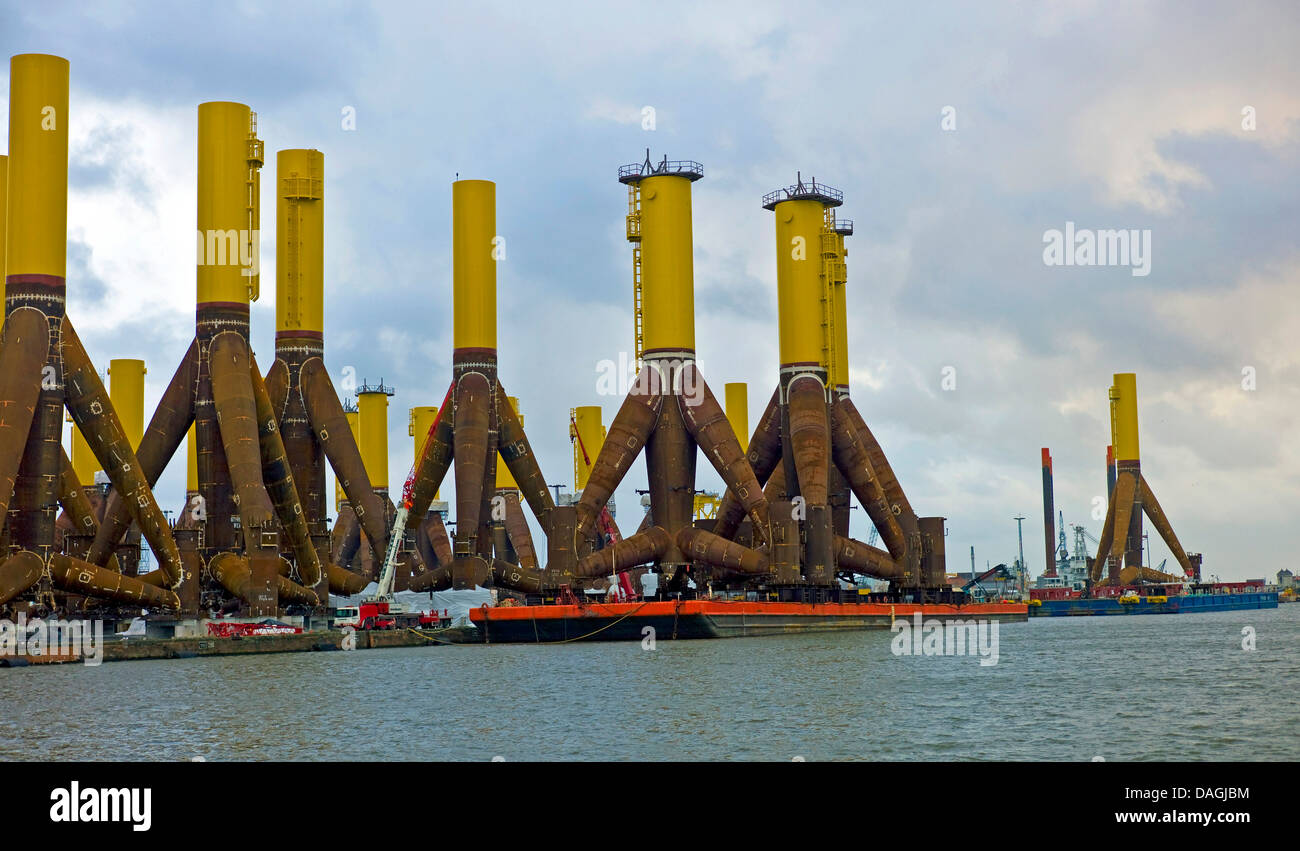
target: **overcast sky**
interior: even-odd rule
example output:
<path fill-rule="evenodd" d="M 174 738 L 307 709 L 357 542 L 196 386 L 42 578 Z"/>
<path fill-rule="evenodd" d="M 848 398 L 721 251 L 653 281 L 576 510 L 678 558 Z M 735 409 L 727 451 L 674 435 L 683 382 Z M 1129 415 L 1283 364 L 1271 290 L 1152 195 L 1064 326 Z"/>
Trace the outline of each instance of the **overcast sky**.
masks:
<path fill-rule="evenodd" d="M 674 5 L 425 4 L 3 4 L 0 43 L 6 54 L 47 51 L 72 62 L 68 309 L 98 366 L 117 356 L 146 359 L 150 413 L 193 335 L 197 103 L 233 99 L 254 108 L 267 151 L 262 221 L 274 222 L 274 150 L 314 146 L 325 155 L 326 362 L 337 383 L 346 368 L 396 387 L 390 414 L 391 482 L 398 488 L 413 460 L 407 408 L 440 403 L 450 377 L 451 183 L 456 176 L 496 181 L 498 229 L 508 245 L 498 281 L 501 380 L 520 405 L 548 482 L 573 484 L 568 409 L 600 403 L 608 425 L 621 399 L 597 394 L 597 364 L 632 348 L 630 248 L 623 235 L 627 198 L 616 169 L 645 155 L 702 161 L 706 177 L 693 186 L 697 338 L 700 367 L 719 397 L 725 382 L 748 381 L 752 422 L 776 384 L 775 226 L 760 197 L 803 173 L 842 189 L 857 232 L 848 241 L 851 391 L 919 514 L 949 517 L 949 570 L 1016 558 L 1016 514 L 1023 514 L 1029 568 L 1043 570 L 1039 448 L 1053 449 L 1058 508 L 1098 535 L 1092 500 L 1104 494 L 1111 374 L 1137 372 L 1143 470 L 1188 550 L 1204 552 L 1206 573 L 1234 579 L 1298 568 L 1292 536 L 1300 503 L 1300 302 L 1297 298 L 1300 94 L 1293 4 L 1057 3 L 782 7 L 752 1 Z M 1150 230 L 1149 275 L 1125 267 L 1046 266 L 1044 233 L 1074 228 Z M 262 296 L 253 311 L 253 342 L 264 370 L 274 352 L 274 234 L 264 230 Z M 639 463 L 617 493 L 623 530 L 636 528 L 646 473 Z M 183 504 L 184 458 L 179 454 L 157 487 L 165 508 Z M 699 485 L 717 489 L 720 479 L 701 461 Z M 852 532 L 865 540 L 870 521 L 856 509 Z M 1169 554 L 1153 534 L 1155 564 Z"/>

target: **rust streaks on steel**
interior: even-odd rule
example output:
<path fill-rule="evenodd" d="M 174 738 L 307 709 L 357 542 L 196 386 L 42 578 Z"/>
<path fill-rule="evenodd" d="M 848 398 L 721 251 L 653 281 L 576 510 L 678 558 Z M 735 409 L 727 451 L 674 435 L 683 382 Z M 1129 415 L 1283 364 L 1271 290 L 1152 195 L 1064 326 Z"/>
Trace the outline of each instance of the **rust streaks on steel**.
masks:
<path fill-rule="evenodd" d="M 672 548 L 672 542 L 668 532 L 660 526 L 652 526 L 646 531 L 637 534 L 590 554 L 578 561 L 574 574 L 580 577 L 602 577 L 650 563 L 661 557 Z"/>
<path fill-rule="evenodd" d="M 299 374 L 304 403 L 314 431 L 337 478 L 370 543 L 375 563 L 382 563 L 387 545 L 384 504 L 372 487 L 338 396 L 320 357 L 314 356 L 303 362 Z"/>
<path fill-rule="evenodd" d="M 752 522 L 756 539 L 762 543 L 771 540 L 768 525 L 768 507 L 760 485 L 747 457 L 735 435 L 729 420 L 694 363 L 688 363 L 683 368 L 682 384 L 693 392 L 680 394 L 677 399 L 685 426 L 729 490 L 739 501 Z"/>
<path fill-rule="evenodd" d="M 22 307 L 13 311 L 5 321 L 0 349 L 0 525 L 9 507 L 41 390 L 42 368 L 47 360 L 50 344 L 48 321 L 44 314 L 34 308 Z"/>
<path fill-rule="evenodd" d="M 676 535 L 676 544 L 688 559 L 738 573 L 755 575 L 769 572 L 769 560 L 764 553 L 741 545 L 699 528 L 683 526 Z"/>
<path fill-rule="evenodd" d="M 314 586 L 320 582 L 321 568 L 298 495 L 295 482 L 268 391 L 263 381 L 254 356 L 249 355 L 250 379 L 256 407 L 259 441 L 264 482 L 278 518 L 289 539 L 300 577 L 305 586 Z"/>
<path fill-rule="evenodd" d="M 51 557 L 50 572 L 54 584 L 64 590 L 92 597 L 124 603 L 180 609 L 180 599 L 173 590 L 157 587 L 135 578 L 118 573 L 64 554 L 56 554 Z"/>
<path fill-rule="evenodd" d="M 499 453 L 545 534 L 549 534 L 550 515 L 556 506 L 518 415 L 511 404 L 505 390 L 498 381 L 497 410 L 499 426 Z"/>
<path fill-rule="evenodd" d="M 64 319 L 62 331 L 63 362 L 66 371 L 65 394 L 67 407 L 115 489 L 122 495 L 131 517 L 137 524 L 174 589 L 179 586 L 184 577 L 184 568 L 167 519 L 156 502 L 150 485 L 115 412 L 107 391 L 94 368 L 70 322 Z"/>
<path fill-rule="evenodd" d="M 194 395 L 198 372 L 198 343 L 194 339 L 173 375 L 144 433 L 136 455 L 142 472 L 150 487 L 154 485 L 182 442 L 194 418 Z M 110 492 L 104 514 L 86 560 L 99 565 L 105 565 L 129 528 L 131 515 L 120 494 L 115 490 Z"/>

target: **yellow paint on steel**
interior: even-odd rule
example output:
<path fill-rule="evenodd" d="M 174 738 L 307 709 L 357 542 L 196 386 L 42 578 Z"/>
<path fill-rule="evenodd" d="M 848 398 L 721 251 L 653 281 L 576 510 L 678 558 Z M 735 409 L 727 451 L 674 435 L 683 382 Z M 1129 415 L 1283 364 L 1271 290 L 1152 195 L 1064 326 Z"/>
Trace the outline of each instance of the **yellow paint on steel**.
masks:
<path fill-rule="evenodd" d="M 739 441 L 743 452 L 747 452 L 749 435 L 747 391 L 747 383 L 727 383 L 724 388 L 725 394 L 725 407 L 726 415 L 734 433 Z"/>
<path fill-rule="evenodd" d="M 124 432 L 133 450 L 137 450 L 142 439 L 144 426 L 144 387 L 147 370 L 143 360 L 135 359 L 112 359 L 109 366 L 110 388 L 110 397 Z"/>
<path fill-rule="evenodd" d="M 323 333 L 323 153 L 313 149 L 286 149 L 277 153 L 276 265 L 277 331 L 304 330 Z"/>
<path fill-rule="evenodd" d="M 435 405 L 410 408 L 408 432 L 413 438 L 414 460 L 418 463 L 429 431 L 437 416 L 438 409 Z M 440 500 L 440 490 L 434 494 L 433 500 Z"/>
<path fill-rule="evenodd" d="M 195 436 L 195 425 L 191 423 L 187 436 L 187 458 L 186 489 L 187 493 L 198 493 L 199 489 L 197 462 L 197 450 Z"/>
<path fill-rule="evenodd" d="M 691 180 L 685 176 L 660 175 L 640 180 L 641 204 L 640 214 L 643 333 L 645 351 L 695 351 Z"/>
<path fill-rule="evenodd" d="M 10 67 L 9 123 L 5 275 L 42 275 L 65 278 L 67 224 L 69 64 L 65 58 L 41 54 L 21 54 L 12 57 Z"/>
<path fill-rule="evenodd" d="M 498 490 L 507 489 L 520 490 L 517 483 L 502 457 L 498 453 L 496 476 L 496 486 Z M 506 397 L 517 416 L 520 410 L 518 397 Z M 523 416 L 519 416 L 521 427 L 523 423 Z"/>
<path fill-rule="evenodd" d="M 580 491 L 585 488 L 594 464 L 606 437 L 606 430 L 602 422 L 602 409 L 598 406 L 582 406 L 574 409 L 570 429 L 570 437 L 573 444 L 575 477 L 574 482 L 575 490 Z"/>
<path fill-rule="evenodd" d="M 373 489 L 388 488 L 388 445 L 387 422 L 388 395 L 384 392 L 360 392 L 358 396 L 359 418 L 358 438 L 361 457 Z"/>
<path fill-rule="evenodd" d="M 817 200 L 801 199 L 780 202 L 775 206 L 779 345 L 781 366 L 800 364 L 824 366 L 823 351 L 825 342 L 821 242 L 825 206 Z"/>
<path fill-rule="evenodd" d="M 345 411 L 345 416 L 354 440 L 360 449 L 360 439 L 359 434 L 360 420 L 359 413 L 355 411 Z M 336 512 L 343 502 L 346 501 L 346 496 L 336 476 L 335 479 L 336 485 L 335 492 L 336 494 L 335 505 Z"/>
<path fill-rule="evenodd" d="M 1132 373 L 1114 374 L 1114 384 L 1111 389 L 1112 417 L 1114 436 L 1115 457 L 1117 461 L 1133 461 L 1140 460 L 1138 428 L 1138 414 L 1136 396 L 1136 376 Z"/>
<path fill-rule="evenodd" d="M 247 105 L 228 102 L 208 102 L 198 105 L 197 260 L 197 302 L 247 304 L 258 296 L 258 245 L 261 142 L 255 137 L 255 115 Z"/>
<path fill-rule="evenodd" d="M 84 486 L 93 485 L 95 474 L 101 467 L 84 436 L 74 422 L 71 429 L 72 435 L 72 446 L 70 457 L 74 471 L 79 482 Z"/>
<path fill-rule="evenodd" d="M 497 258 L 506 248 L 497 238 L 495 211 L 495 183 L 483 180 L 461 180 L 453 183 L 453 344 L 455 349 L 476 348 L 495 350 L 497 346 L 496 308 Z"/>

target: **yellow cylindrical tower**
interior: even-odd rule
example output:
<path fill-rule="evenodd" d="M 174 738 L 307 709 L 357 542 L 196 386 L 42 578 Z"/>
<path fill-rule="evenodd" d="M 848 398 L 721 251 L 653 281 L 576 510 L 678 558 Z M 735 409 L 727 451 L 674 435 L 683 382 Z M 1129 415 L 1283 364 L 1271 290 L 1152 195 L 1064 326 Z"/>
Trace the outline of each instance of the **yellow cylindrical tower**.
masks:
<path fill-rule="evenodd" d="M 780 364 L 784 366 L 823 366 L 823 289 L 820 258 L 820 245 L 825 207 L 817 200 L 786 200 L 775 205 Z"/>
<path fill-rule="evenodd" d="M 418 463 L 430 430 L 437 416 L 439 409 L 433 405 L 410 408 L 408 432 L 413 438 L 413 448 L 415 461 Z M 440 489 L 434 495 L 433 500 L 440 500 Z"/>
<path fill-rule="evenodd" d="M 260 170 L 262 162 L 262 144 L 256 137 L 255 115 L 247 105 L 228 102 L 207 102 L 198 106 L 197 302 L 201 304 L 246 305 L 258 295 L 258 249 Z"/>
<path fill-rule="evenodd" d="M 143 435 L 144 423 L 144 384 L 147 371 L 143 360 L 135 359 L 112 359 L 109 366 L 110 388 L 110 397 L 125 434 L 133 450 L 138 448 Z"/>
<path fill-rule="evenodd" d="M 195 425 L 191 423 L 187 436 L 187 461 L 186 488 L 187 494 L 196 494 L 199 490 L 197 459 L 197 448 L 195 438 Z"/>
<path fill-rule="evenodd" d="M 1112 409 L 1112 428 L 1114 435 L 1115 462 L 1140 461 L 1138 429 L 1138 415 L 1136 397 L 1136 377 L 1134 373 L 1113 374 L 1114 384 L 1111 389 L 1110 394 Z"/>
<path fill-rule="evenodd" d="M 93 485 L 95 473 L 102 468 L 93 454 L 88 443 L 75 423 L 71 426 L 72 440 L 72 446 L 70 457 L 74 471 L 79 482 L 84 486 Z"/>
<path fill-rule="evenodd" d="M 495 212 L 495 183 L 484 180 L 461 180 L 453 183 L 453 343 L 455 350 L 487 350 L 495 353 L 497 347 L 496 306 L 496 265 L 498 252 L 505 248 L 497 239 Z"/>
<path fill-rule="evenodd" d="M 725 394 L 725 412 L 734 433 L 740 443 L 742 451 L 747 452 L 749 435 L 748 417 L 747 384 L 743 383 L 727 383 L 724 388 Z"/>
<path fill-rule="evenodd" d="M 658 352 L 695 352 L 691 185 L 693 177 L 672 174 L 646 177 L 640 181 L 640 196 L 642 299 L 644 354 L 652 355 Z"/>
<path fill-rule="evenodd" d="M 354 410 L 345 410 L 345 415 L 354 440 L 360 449 L 360 421 L 359 412 Z M 336 483 L 335 494 L 336 494 L 335 505 L 336 512 L 342 503 L 346 501 L 346 495 L 335 476 Z"/>
<path fill-rule="evenodd" d="M 321 336 L 323 331 L 323 153 L 313 149 L 286 149 L 277 153 L 277 247 L 276 264 L 277 336 L 293 332 L 294 336 Z"/>
<path fill-rule="evenodd" d="M 387 417 L 388 399 L 394 392 L 381 383 L 377 385 L 363 384 L 358 390 L 359 425 L 358 432 L 360 454 L 372 486 L 376 490 L 388 490 L 388 448 Z"/>
<path fill-rule="evenodd" d="M 9 116 L 9 159 L 6 195 L 7 199 L 5 269 L 6 280 L 19 277 L 25 283 L 65 284 L 66 268 L 69 62 L 63 58 L 41 54 L 21 54 L 11 58 Z"/>
<path fill-rule="evenodd" d="M 507 489 L 519 490 L 519 487 L 510 470 L 506 465 L 503 457 L 498 453 L 496 476 L 496 486 L 498 490 Z M 519 417 L 520 425 L 523 426 L 523 417 L 519 413 L 519 402 L 517 397 L 509 396 L 508 401 L 512 408 Z"/>
<path fill-rule="evenodd" d="M 585 488 L 593 466 L 604 442 L 606 435 L 606 430 L 602 423 L 602 409 L 598 406 L 582 406 L 574 409 L 570 426 L 570 436 L 573 444 L 575 477 L 574 484 L 575 490 L 580 491 Z"/>
<path fill-rule="evenodd" d="M 7 191 L 8 157 L 0 154 L 0 329 L 3 329 L 5 311 L 3 306 L 4 300 L 5 263 L 7 236 Z"/>

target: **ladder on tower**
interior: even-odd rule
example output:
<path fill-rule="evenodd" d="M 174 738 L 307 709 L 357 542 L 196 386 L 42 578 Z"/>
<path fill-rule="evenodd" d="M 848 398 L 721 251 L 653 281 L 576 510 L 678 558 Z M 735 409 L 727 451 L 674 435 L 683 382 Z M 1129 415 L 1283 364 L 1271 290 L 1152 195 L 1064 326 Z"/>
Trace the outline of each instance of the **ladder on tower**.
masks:
<path fill-rule="evenodd" d="M 639 183 L 629 183 L 628 213 L 626 219 L 626 239 L 633 244 L 632 266 L 633 270 L 634 325 L 635 355 L 638 373 L 640 369 L 644 347 L 642 274 L 641 263 L 641 195 Z"/>
<path fill-rule="evenodd" d="M 822 349 L 825 363 L 832 369 L 837 353 L 836 348 L 837 330 L 835 326 L 835 287 L 845 285 L 847 278 L 846 264 L 843 259 L 843 237 L 838 231 L 833 207 L 826 207 L 824 215 L 824 223 L 821 233 L 821 261 L 823 325 L 824 332 Z"/>

